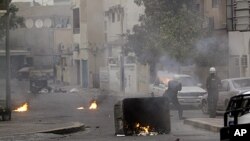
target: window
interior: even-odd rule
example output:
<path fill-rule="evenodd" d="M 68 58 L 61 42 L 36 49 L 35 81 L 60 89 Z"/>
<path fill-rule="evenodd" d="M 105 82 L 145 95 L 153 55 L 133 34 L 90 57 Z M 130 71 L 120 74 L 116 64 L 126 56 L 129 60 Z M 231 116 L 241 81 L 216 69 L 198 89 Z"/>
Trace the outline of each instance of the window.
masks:
<path fill-rule="evenodd" d="M 80 21 L 79 8 L 75 8 L 77 9 L 73 9 L 73 33 L 76 34 L 80 33 Z"/>
<path fill-rule="evenodd" d="M 104 28 L 106 32 L 107 30 L 107 21 L 104 22 Z"/>
<path fill-rule="evenodd" d="M 106 32 L 104 35 L 106 43 L 108 41 L 108 37 Z"/>
<path fill-rule="evenodd" d="M 115 14 L 116 13 L 112 12 L 112 21 L 114 24 L 115 20 Z"/>
<path fill-rule="evenodd" d="M 214 17 L 209 17 L 209 29 L 210 31 L 214 29 Z"/>
<path fill-rule="evenodd" d="M 242 55 L 241 58 L 241 66 L 243 67 L 247 67 L 247 55 Z"/>
<path fill-rule="evenodd" d="M 118 13 L 117 16 L 117 21 L 120 21 L 121 19 L 121 13 Z"/>
<path fill-rule="evenodd" d="M 237 89 L 241 88 L 245 88 L 250 87 L 250 79 L 239 79 L 237 80 L 233 80 L 232 82 L 235 88 Z"/>
<path fill-rule="evenodd" d="M 241 63 L 242 67 L 247 67 L 248 65 L 248 59 L 247 55 L 242 55 L 241 59 Z"/>
<path fill-rule="evenodd" d="M 239 66 L 239 58 L 237 58 L 239 57 L 235 58 L 235 66 Z"/>
<path fill-rule="evenodd" d="M 217 8 L 218 6 L 218 0 L 212 0 L 212 8 Z"/>
<path fill-rule="evenodd" d="M 108 63 L 111 64 L 116 64 L 117 66 L 118 62 L 118 58 L 116 58 L 112 57 L 108 59 Z"/>
<path fill-rule="evenodd" d="M 126 64 L 132 64 L 136 63 L 136 58 L 133 56 L 127 56 L 126 59 Z"/>
<path fill-rule="evenodd" d="M 195 10 L 196 9 L 198 11 L 200 11 L 200 4 L 196 4 Z"/>

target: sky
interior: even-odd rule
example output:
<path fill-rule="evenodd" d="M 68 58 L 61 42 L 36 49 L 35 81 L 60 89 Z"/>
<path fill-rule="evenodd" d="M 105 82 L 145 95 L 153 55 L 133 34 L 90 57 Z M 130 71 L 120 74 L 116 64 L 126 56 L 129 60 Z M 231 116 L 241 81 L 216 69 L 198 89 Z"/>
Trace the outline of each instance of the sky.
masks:
<path fill-rule="evenodd" d="M 36 0 L 34 1 L 38 2 L 42 4 L 43 2 L 44 6 L 46 4 L 51 5 L 49 4 L 53 4 L 53 0 Z M 32 0 L 12 0 L 12 2 L 30 2 L 34 0 Z"/>

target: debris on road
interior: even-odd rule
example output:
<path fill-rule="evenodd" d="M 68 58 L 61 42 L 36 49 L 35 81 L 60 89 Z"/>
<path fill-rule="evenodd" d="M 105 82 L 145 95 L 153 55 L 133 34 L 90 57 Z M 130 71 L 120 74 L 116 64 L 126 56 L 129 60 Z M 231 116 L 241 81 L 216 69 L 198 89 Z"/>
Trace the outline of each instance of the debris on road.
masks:
<path fill-rule="evenodd" d="M 82 107 L 79 107 L 76 109 L 80 110 L 84 110 L 86 108 Z"/>
<path fill-rule="evenodd" d="M 72 88 L 70 91 L 70 93 L 78 93 L 80 91 L 76 88 Z"/>

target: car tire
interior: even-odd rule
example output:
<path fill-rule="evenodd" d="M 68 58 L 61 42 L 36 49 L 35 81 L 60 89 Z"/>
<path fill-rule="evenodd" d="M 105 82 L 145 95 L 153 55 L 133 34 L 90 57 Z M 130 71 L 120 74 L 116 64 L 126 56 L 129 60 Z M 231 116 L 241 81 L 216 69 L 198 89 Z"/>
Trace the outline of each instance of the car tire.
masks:
<path fill-rule="evenodd" d="M 153 92 L 151 92 L 151 96 L 154 97 L 155 96 Z"/>
<path fill-rule="evenodd" d="M 201 108 L 201 109 L 204 114 L 208 114 L 208 109 L 207 102 L 206 101 L 202 101 Z"/>

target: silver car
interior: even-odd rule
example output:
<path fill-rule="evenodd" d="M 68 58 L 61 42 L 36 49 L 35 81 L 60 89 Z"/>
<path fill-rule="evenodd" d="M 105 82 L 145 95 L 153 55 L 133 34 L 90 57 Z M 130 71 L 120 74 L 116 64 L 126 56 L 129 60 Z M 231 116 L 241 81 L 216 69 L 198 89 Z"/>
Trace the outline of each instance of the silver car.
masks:
<path fill-rule="evenodd" d="M 173 74 L 175 75 L 163 76 L 157 76 L 159 77 L 155 82 L 155 83 L 151 85 L 151 92 L 152 96 L 162 96 L 165 91 L 167 88 L 167 84 L 169 80 L 176 80 L 182 83 L 182 89 L 178 94 L 177 96 L 180 103 L 180 104 L 185 105 L 201 106 L 200 105 L 200 104 L 202 96 L 206 94 L 206 91 L 200 87 L 198 86 L 201 84 L 196 83 L 194 79 L 190 76 L 185 74 Z"/>
<path fill-rule="evenodd" d="M 219 97 L 217 105 L 217 111 L 225 111 L 227 107 L 229 101 L 232 96 L 234 96 L 239 95 L 239 94 L 250 90 L 250 78 L 232 78 L 228 79 L 224 79 L 221 81 L 222 83 L 221 87 L 219 89 Z M 201 109 L 203 113 L 208 113 L 207 100 L 208 95 L 207 94 L 203 96 L 201 102 Z"/>

